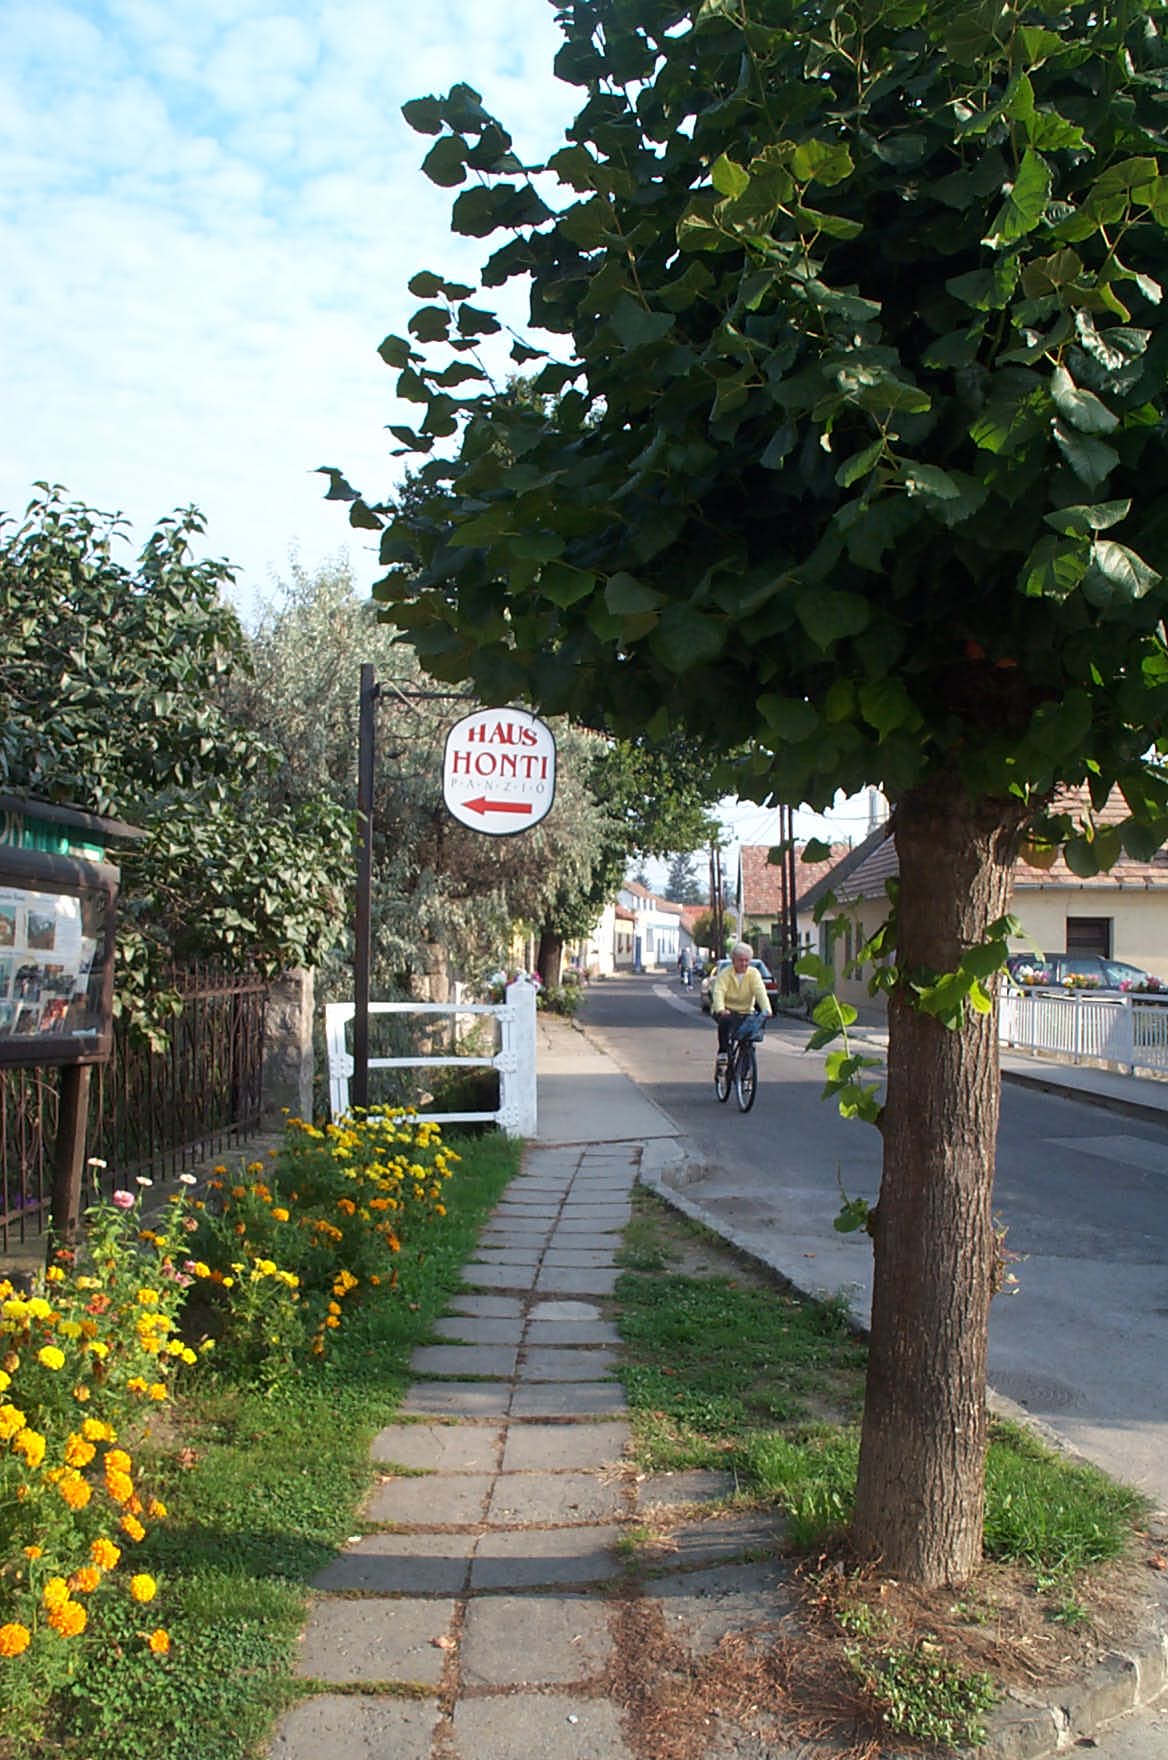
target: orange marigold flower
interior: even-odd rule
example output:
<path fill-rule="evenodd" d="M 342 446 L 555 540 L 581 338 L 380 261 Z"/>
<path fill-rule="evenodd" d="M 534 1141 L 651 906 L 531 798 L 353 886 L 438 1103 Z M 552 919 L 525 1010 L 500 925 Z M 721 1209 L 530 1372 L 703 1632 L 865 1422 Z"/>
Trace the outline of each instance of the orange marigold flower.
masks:
<path fill-rule="evenodd" d="M 49 1614 L 48 1623 L 60 1636 L 68 1638 L 80 1635 L 84 1631 L 87 1624 L 87 1614 L 85 1608 L 75 1600 L 66 1600 L 62 1605 Z"/>
<path fill-rule="evenodd" d="M 79 1510 L 87 1506 L 92 1496 L 92 1488 L 88 1482 L 73 1470 L 60 1478 L 57 1488 L 60 1495 L 70 1509 Z"/>
<path fill-rule="evenodd" d="M 79 1469 L 84 1467 L 92 1461 L 96 1452 L 94 1444 L 82 1435 L 74 1433 L 70 1435 L 66 1443 L 65 1460 L 69 1466 Z"/>
<path fill-rule="evenodd" d="M 82 1423 L 81 1432 L 84 1438 L 92 1442 L 107 1441 L 113 1443 L 116 1439 L 116 1433 L 111 1425 L 107 1422 L 87 1417 Z"/>
<path fill-rule="evenodd" d="M 81 1567 L 71 1575 L 68 1581 L 69 1587 L 74 1594 L 83 1593 L 92 1593 L 98 1586 L 101 1580 L 101 1572 L 94 1564 Z"/>
<path fill-rule="evenodd" d="M 104 1465 L 107 1471 L 114 1471 L 128 1474 L 132 1468 L 132 1459 L 125 1450 L 116 1448 L 107 1451 L 104 1457 Z"/>
<path fill-rule="evenodd" d="M 117 1503 L 122 1504 L 128 1503 L 134 1495 L 133 1481 L 127 1474 L 107 1471 L 105 1478 L 106 1488 L 112 1500 Z"/>
<path fill-rule="evenodd" d="M 34 1469 L 40 1466 L 44 1458 L 46 1446 L 45 1438 L 41 1433 L 26 1427 L 13 1440 L 12 1446 L 14 1450 L 23 1454 L 29 1466 Z"/>
<path fill-rule="evenodd" d="M 43 1554 L 44 1549 L 39 1545 L 28 1545 L 23 1548 L 24 1555 L 31 1560 L 39 1559 Z"/>
<path fill-rule="evenodd" d="M 170 1638 L 168 1632 L 163 1628 L 156 1628 L 147 1638 L 148 1647 L 156 1655 L 168 1655 L 170 1648 Z"/>
<path fill-rule="evenodd" d="M 119 1527 L 132 1541 L 139 1542 L 145 1538 L 146 1530 L 138 1519 L 132 1515 L 125 1515 L 120 1520 Z"/>
<path fill-rule="evenodd" d="M 163 1519 L 167 1516 L 168 1512 L 167 1506 L 160 1500 L 156 1498 L 152 1498 L 148 1506 L 148 1514 L 155 1519 Z"/>
<path fill-rule="evenodd" d="M 90 1548 L 90 1556 L 94 1564 L 105 1570 L 113 1570 L 121 1559 L 121 1549 L 107 1538 L 99 1537 L 92 1542 Z"/>
<path fill-rule="evenodd" d="M 14 1622 L 0 1626 L 0 1657 L 13 1657 L 21 1655 L 28 1647 L 32 1637 L 27 1627 L 21 1624 Z"/>

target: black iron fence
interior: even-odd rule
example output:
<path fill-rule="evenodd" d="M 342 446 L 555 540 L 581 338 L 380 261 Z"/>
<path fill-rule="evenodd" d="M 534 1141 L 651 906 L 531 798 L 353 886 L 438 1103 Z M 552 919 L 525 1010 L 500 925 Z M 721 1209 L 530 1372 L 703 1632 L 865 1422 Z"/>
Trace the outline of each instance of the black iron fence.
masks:
<path fill-rule="evenodd" d="M 155 1179 L 173 1177 L 189 1165 L 224 1152 L 260 1130 L 266 986 L 261 978 L 194 968 L 175 973 L 172 982 L 183 1003 L 165 1052 L 150 1052 L 117 1027 L 112 1061 L 94 1071 L 86 1153 L 107 1163 L 101 1180 L 105 1191 L 139 1174 Z M 52 1183 L 51 1159 L 57 1124 L 58 1072 L 54 1069 L 0 1069 L 0 1256 L 42 1234 L 47 1226 Z"/>

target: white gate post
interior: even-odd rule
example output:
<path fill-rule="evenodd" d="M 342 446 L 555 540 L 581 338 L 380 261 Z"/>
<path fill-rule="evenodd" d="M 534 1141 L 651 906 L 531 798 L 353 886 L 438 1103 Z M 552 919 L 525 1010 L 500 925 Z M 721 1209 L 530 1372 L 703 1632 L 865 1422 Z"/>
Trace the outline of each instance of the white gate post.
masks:
<path fill-rule="evenodd" d="M 501 1053 L 496 1063 L 500 1073 L 500 1127 L 511 1134 L 529 1139 L 537 1133 L 536 1034 L 536 987 L 527 976 L 519 976 L 506 987 L 505 998 L 511 1017 L 503 1020 Z"/>

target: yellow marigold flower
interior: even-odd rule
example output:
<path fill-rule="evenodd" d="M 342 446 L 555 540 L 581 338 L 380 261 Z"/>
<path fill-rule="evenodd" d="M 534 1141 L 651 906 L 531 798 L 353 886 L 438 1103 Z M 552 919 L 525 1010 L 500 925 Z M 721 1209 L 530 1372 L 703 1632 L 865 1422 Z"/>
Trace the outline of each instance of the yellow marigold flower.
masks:
<path fill-rule="evenodd" d="M 297 1290 L 300 1285 L 299 1277 L 295 1274 L 286 1271 L 278 1274 L 280 1279 L 290 1290 Z"/>
<path fill-rule="evenodd" d="M 38 1320 L 52 1320 L 54 1311 L 50 1303 L 42 1297 L 32 1297 L 27 1304 L 29 1317 Z"/>
<path fill-rule="evenodd" d="M 42 1601 L 46 1610 L 51 1612 L 63 1605 L 69 1599 L 69 1590 L 67 1581 L 62 1576 L 52 1576 L 45 1584 L 42 1591 Z"/>
<path fill-rule="evenodd" d="M 123 1449 L 115 1448 L 107 1451 L 104 1456 L 103 1463 L 106 1469 L 124 1473 L 129 1473 L 132 1469 L 132 1461 L 130 1455 Z"/>
<path fill-rule="evenodd" d="M 73 1600 L 66 1600 L 62 1605 L 49 1614 L 48 1623 L 60 1636 L 68 1638 L 80 1635 L 84 1631 L 87 1624 L 87 1612 L 81 1604 Z"/>
<path fill-rule="evenodd" d="M 125 1515 L 120 1520 L 119 1527 L 132 1541 L 139 1542 L 145 1538 L 146 1530 L 138 1519 L 132 1515 Z"/>
<path fill-rule="evenodd" d="M 159 1292 L 151 1287 L 140 1288 L 137 1294 L 137 1301 L 144 1306 L 156 1306 L 160 1299 Z"/>
<path fill-rule="evenodd" d="M 80 1403 L 87 1403 L 91 1397 L 91 1391 L 89 1387 L 83 1384 L 77 1384 L 73 1390 L 73 1396 L 76 1401 Z"/>
<path fill-rule="evenodd" d="M 150 1575 L 146 1573 L 137 1573 L 130 1579 L 129 1590 L 131 1596 L 136 1602 L 144 1604 L 152 1600 L 156 1594 L 157 1588 L 156 1580 Z"/>
<path fill-rule="evenodd" d="M 83 1326 L 75 1320 L 63 1320 L 58 1322 L 57 1329 L 59 1336 L 71 1341 L 75 1341 L 83 1336 Z"/>
<path fill-rule="evenodd" d="M 264 1169 L 264 1165 L 262 1161 L 254 1161 L 246 1165 L 246 1171 L 254 1176 L 263 1173 Z"/>
<path fill-rule="evenodd" d="M 126 1385 L 128 1391 L 136 1395 L 141 1395 L 145 1394 L 148 1385 L 144 1378 L 140 1377 L 132 1377 L 127 1381 Z"/>
<path fill-rule="evenodd" d="M 165 1401 L 168 1397 L 168 1391 L 166 1385 L 161 1382 L 150 1383 L 148 1390 L 148 1396 L 152 1401 L 159 1402 Z"/>
<path fill-rule="evenodd" d="M 68 1581 L 69 1587 L 74 1594 L 91 1593 L 96 1590 L 101 1580 L 102 1573 L 95 1565 L 87 1565 L 81 1567 L 71 1575 Z"/>
<path fill-rule="evenodd" d="M 66 1272 L 59 1266 L 53 1266 L 48 1269 L 45 1274 L 46 1282 L 53 1283 L 58 1283 L 66 1281 Z"/>
<path fill-rule="evenodd" d="M 82 1435 L 74 1433 L 68 1437 L 64 1457 L 67 1465 L 74 1468 L 83 1468 L 93 1460 L 96 1452 L 94 1444 Z"/>
<path fill-rule="evenodd" d="M 28 1545 L 23 1548 L 24 1555 L 31 1560 L 39 1559 L 43 1554 L 44 1549 L 39 1545 L 34 1544 Z"/>
<path fill-rule="evenodd" d="M 170 1638 L 168 1632 L 163 1628 L 156 1628 L 147 1638 L 148 1647 L 154 1654 L 167 1655 L 170 1649 Z"/>
<path fill-rule="evenodd" d="M 109 1346 L 104 1342 L 96 1339 L 90 1341 L 86 1347 L 89 1352 L 100 1360 L 104 1360 L 109 1354 Z"/>
<path fill-rule="evenodd" d="M 189 1365 L 197 1362 L 197 1355 L 195 1351 L 188 1347 L 184 1347 L 181 1354 L 181 1359 L 184 1363 Z"/>
<path fill-rule="evenodd" d="M 31 1635 L 27 1627 L 19 1623 L 13 1622 L 0 1626 L 0 1658 L 8 1658 L 20 1655 L 27 1649 L 31 1639 Z"/>
<path fill-rule="evenodd" d="M 45 1438 L 41 1433 L 26 1427 L 13 1440 L 12 1446 L 14 1450 L 23 1454 L 29 1466 L 34 1469 L 40 1466 L 44 1458 L 46 1446 Z"/>
<path fill-rule="evenodd" d="M 280 1205 L 272 1209 L 272 1218 L 280 1222 L 286 1222 L 290 1220 L 290 1214 L 288 1210 Z"/>
<path fill-rule="evenodd" d="M 441 1216 L 445 1216 L 447 1212 L 445 1205 L 439 1203 L 435 1205 L 435 1213 Z"/>
<path fill-rule="evenodd" d="M 92 1488 L 88 1482 L 78 1474 L 70 1473 L 60 1479 L 57 1486 L 58 1492 L 69 1508 L 78 1510 L 87 1506 L 92 1496 Z"/>
<path fill-rule="evenodd" d="M 164 1519 L 168 1513 L 167 1507 L 160 1499 L 152 1498 L 148 1506 L 148 1514 L 154 1519 Z"/>
<path fill-rule="evenodd" d="M 0 1369 L 0 1392 L 5 1391 L 11 1384 L 11 1378 L 7 1371 Z"/>
<path fill-rule="evenodd" d="M 263 1276 L 275 1276 L 277 1269 L 275 1262 L 265 1258 L 257 1258 L 254 1262 L 254 1271 Z"/>
<path fill-rule="evenodd" d="M 14 1297 L 6 1301 L 0 1309 L 0 1316 L 14 1325 L 19 1325 L 23 1326 L 29 1317 L 29 1303 L 22 1298 Z"/>
<path fill-rule="evenodd" d="M 92 1418 L 88 1418 L 83 1421 L 81 1428 L 81 1433 L 84 1438 L 92 1442 L 107 1441 L 113 1443 L 116 1439 L 116 1433 L 112 1425 L 105 1421 Z"/>
<path fill-rule="evenodd" d="M 9 1279 L 4 1279 L 0 1281 L 0 1300 L 3 1300 L 10 1296 L 14 1293 L 14 1287 Z"/>
<path fill-rule="evenodd" d="M 27 1420 L 25 1414 L 12 1404 L 2 1404 L 0 1408 L 0 1441 L 7 1441 L 25 1427 Z"/>
<path fill-rule="evenodd" d="M 105 1570 L 111 1570 L 115 1568 L 121 1557 L 121 1550 L 109 1538 L 99 1537 L 92 1542 L 90 1548 L 90 1556 L 94 1564 Z"/>

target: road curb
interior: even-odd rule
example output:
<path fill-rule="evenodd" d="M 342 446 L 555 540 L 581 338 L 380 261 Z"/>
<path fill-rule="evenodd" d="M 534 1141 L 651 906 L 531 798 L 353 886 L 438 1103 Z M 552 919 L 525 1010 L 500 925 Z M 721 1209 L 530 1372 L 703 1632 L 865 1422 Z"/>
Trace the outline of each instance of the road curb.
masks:
<path fill-rule="evenodd" d="M 1002 1082 L 1033 1089 L 1073 1101 L 1079 1101 L 1103 1110 L 1162 1125 L 1168 1122 L 1168 1112 L 1165 1107 L 1153 1105 L 1121 1095 L 1113 1095 L 1077 1086 L 1059 1079 L 1053 1074 L 1001 1068 Z"/>
<path fill-rule="evenodd" d="M 1129 1712 L 1150 1707 L 1168 1691 L 1168 1585 L 1161 1584 L 1159 1616 L 1148 1630 L 1122 1649 L 1107 1653 L 1083 1676 L 1065 1683 L 1048 1697 L 1025 1695 L 1010 1689 L 986 1719 L 987 1741 L 975 1750 L 962 1750 L 957 1760 L 1047 1760 L 1080 1744 L 1089 1745 L 1106 1725 Z M 659 1167 L 642 1160 L 639 1181 L 676 1211 L 709 1230 L 754 1263 L 774 1273 L 798 1290 L 799 1284 L 744 1240 L 739 1232 L 664 1180 L 663 1168 L 695 1158 L 680 1138 L 678 1156 Z M 1051 1444 L 1052 1436 L 1020 1409 L 1017 1418 Z M 912 1760 L 911 1756 L 886 1749 L 882 1760 Z M 867 1324 L 850 1312 L 857 1333 L 867 1337 Z M 1056 1437 L 1052 1442 L 1063 1454 L 1076 1454 Z M 813 1298 L 815 1292 L 804 1289 L 800 1292 Z"/>

